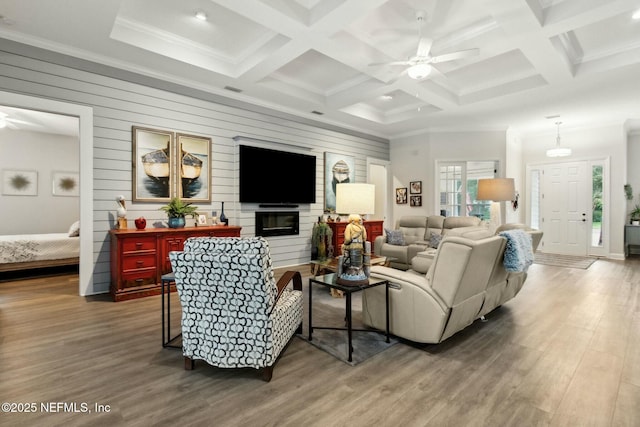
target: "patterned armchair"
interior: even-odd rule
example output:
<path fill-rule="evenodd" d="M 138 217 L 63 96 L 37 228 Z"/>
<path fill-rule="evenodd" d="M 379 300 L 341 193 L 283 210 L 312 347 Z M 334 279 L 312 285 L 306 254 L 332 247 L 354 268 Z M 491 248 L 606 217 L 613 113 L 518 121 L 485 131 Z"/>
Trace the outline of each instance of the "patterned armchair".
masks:
<path fill-rule="evenodd" d="M 249 367 L 262 370 L 264 381 L 270 381 L 275 363 L 295 333 L 301 333 L 303 308 L 302 283 L 300 272 L 287 271 L 277 283 L 274 278 L 268 244 L 264 238 L 214 238 L 189 238 L 185 243 L 184 252 L 171 252 L 169 256 L 173 270 L 182 310 L 182 334 L 185 369 L 194 369 L 194 362 L 197 358 L 219 368 L 242 368 Z M 293 290 L 286 286 L 293 281 Z"/>

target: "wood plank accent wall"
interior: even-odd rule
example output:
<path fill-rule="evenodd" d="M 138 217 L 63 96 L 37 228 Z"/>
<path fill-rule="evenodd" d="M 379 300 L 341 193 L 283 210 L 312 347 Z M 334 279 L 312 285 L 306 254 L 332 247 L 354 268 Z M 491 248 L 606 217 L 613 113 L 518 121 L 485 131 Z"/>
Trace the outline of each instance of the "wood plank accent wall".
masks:
<path fill-rule="evenodd" d="M 231 224 L 242 226 L 242 235 L 254 236 L 254 213 L 259 207 L 255 204 L 239 204 L 237 191 L 238 185 L 237 142 L 232 139 L 238 135 L 274 142 L 265 146 L 284 150 L 297 147 L 317 157 L 316 204 L 300 205 L 300 236 L 285 236 L 268 238 L 275 267 L 303 264 L 309 261 L 311 227 L 323 210 L 323 167 L 325 151 L 356 156 L 356 182 L 366 181 L 366 157 L 389 160 L 389 141 L 375 137 L 368 138 L 352 132 L 320 127 L 282 117 L 225 105 L 207 100 L 207 93 L 200 97 L 188 96 L 116 78 L 63 65 L 60 55 L 29 47 L 17 48 L 15 43 L 0 39 L 0 90 L 93 107 L 94 113 L 94 181 L 94 200 L 80 203 L 93 203 L 93 263 L 93 293 L 108 293 L 110 278 L 110 246 L 108 232 L 115 224 L 115 197 L 121 194 L 126 197 L 129 221 L 144 215 L 150 228 L 156 223 L 166 223 L 166 215 L 158 209 L 163 204 L 145 203 L 132 203 L 132 150 L 131 127 L 135 125 L 212 137 L 212 203 L 202 205 L 202 212 L 210 215 L 212 210 L 220 211 L 221 202 L 225 202 L 225 213 Z M 108 68 L 93 64 L 96 71 Z M 260 173 L 268 173 L 270 167 L 266 165 Z M 184 93 L 196 93 L 193 89 L 185 89 Z M 67 62 L 74 65 L 78 60 L 74 59 Z M 174 90 L 176 84 L 167 84 Z"/>

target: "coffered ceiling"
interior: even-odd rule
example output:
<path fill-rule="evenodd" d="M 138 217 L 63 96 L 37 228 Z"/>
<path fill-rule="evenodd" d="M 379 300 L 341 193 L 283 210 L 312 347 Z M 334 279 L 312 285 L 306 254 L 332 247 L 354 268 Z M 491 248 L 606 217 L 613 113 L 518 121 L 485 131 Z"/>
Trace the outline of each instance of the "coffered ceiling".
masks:
<path fill-rule="evenodd" d="M 431 130 L 486 130 L 555 131 L 554 121 L 544 117 L 560 115 L 566 127 L 629 121 L 635 127 L 640 121 L 640 21 L 631 17 L 640 7 L 640 0 L 169 0 L 0 0 L 0 37 L 43 48 L 288 113 L 384 137 L 394 137 Z M 407 66 L 369 64 L 403 61 L 416 55 L 420 35 L 431 40 L 430 57 L 477 48 L 477 54 L 431 65 L 436 69 L 425 79 L 413 80 L 405 72 Z M 196 11 L 206 14 L 206 21 L 195 18 Z"/>

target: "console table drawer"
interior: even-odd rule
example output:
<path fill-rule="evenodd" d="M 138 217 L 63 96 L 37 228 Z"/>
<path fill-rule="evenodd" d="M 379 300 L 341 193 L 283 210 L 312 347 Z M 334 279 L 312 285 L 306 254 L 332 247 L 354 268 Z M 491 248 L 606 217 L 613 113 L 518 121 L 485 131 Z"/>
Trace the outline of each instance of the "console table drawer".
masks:
<path fill-rule="evenodd" d="M 155 254 L 144 254 L 146 255 L 128 256 L 123 257 L 123 271 L 136 270 L 138 269 L 151 268 L 155 269 L 156 265 L 156 258 L 157 258 Z"/>
<path fill-rule="evenodd" d="M 123 272 L 122 277 L 122 287 L 126 288 L 135 287 L 153 284 L 157 282 L 156 267 L 152 267 L 150 268 L 142 269 L 138 269 L 130 271 Z"/>
<path fill-rule="evenodd" d="M 133 239 L 123 239 L 122 243 L 122 247 L 123 253 L 141 251 L 156 251 L 156 239 L 153 235 L 148 237 L 140 237 Z"/>

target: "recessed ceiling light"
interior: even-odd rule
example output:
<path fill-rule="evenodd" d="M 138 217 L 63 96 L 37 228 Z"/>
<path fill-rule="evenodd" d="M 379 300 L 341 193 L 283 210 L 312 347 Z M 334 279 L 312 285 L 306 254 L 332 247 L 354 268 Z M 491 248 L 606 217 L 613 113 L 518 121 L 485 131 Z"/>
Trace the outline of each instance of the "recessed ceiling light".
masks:
<path fill-rule="evenodd" d="M 640 20 L 640 9 L 636 11 L 635 11 L 632 16 L 632 19 L 636 20 Z"/>
<path fill-rule="evenodd" d="M 197 11 L 195 15 L 196 18 L 202 21 L 206 21 L 207 19 L 207 14 L 202 11 Z"/>
<path fill-rule="evenodd" d="M 393 100 L 393 96 L 388 94 L 384 94 L 386 95 L 382 95 L 381 98 L 382 100 L 387 101 Z"/>

